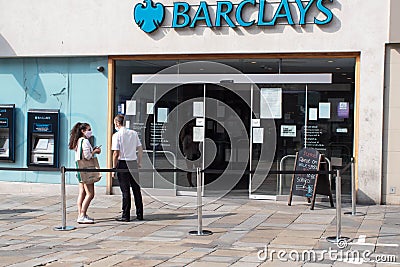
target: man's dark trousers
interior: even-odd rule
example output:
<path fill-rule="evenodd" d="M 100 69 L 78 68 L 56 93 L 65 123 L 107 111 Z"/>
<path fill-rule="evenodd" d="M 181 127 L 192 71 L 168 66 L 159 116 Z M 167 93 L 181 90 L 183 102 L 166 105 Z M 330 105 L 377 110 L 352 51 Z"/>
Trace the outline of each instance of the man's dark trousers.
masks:
<path fill-rule="evenodd" d="M 118 173 L 118 178 L 120 187 L 122 194 L 122 218 L 130 219 L 131 201 L 130 187 L 132 187 L 134 198 L 136 210 L 136 214 L 138 218 L 143 217 L 143 205 L 141 192 L 139 184 L 138 185 L 139 180 L 139 176 L 138 169 L 136 161 L 130 161 L 120 160 L 119 159 L 117 169 L 129 169 L 131 172 L 122 172 Z"/>

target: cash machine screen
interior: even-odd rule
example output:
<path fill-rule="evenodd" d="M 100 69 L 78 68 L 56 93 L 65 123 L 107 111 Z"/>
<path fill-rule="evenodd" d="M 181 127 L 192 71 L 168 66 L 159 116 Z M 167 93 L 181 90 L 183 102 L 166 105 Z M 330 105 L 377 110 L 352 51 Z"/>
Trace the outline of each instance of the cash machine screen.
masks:
<path fill-rule="evenodd" d="M 44 138 L 36 138 L 35 143 L 34 150 L 32 151 L 39 151 L 49 153 L 53 153 L 54 151 L 54 139 Z"/>

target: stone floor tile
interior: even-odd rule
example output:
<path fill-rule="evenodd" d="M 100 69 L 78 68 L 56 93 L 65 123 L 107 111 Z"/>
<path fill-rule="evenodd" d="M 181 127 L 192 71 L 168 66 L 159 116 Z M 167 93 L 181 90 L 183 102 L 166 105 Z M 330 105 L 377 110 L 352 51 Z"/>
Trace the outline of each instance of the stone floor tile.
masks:
<path fill-rule="evenodd" d="M 130 260 L 116 264 L 113 266 L 123 267 L 140 266 L 140 267 L 151 266 L 156 266 L 164 262 L 163 260 L 159 260 L 141 259 L 137 259 L 135 258 Z"/>
<path fill-rule="evenodd" d="M 260 264 L 259 267 L 289 267 L 287 266 L 294 267 L 299 267 L 303 265 L 303 263 L 299 262 L 285 262 L 279 261 L 275 260 L 277 261 L 266 261 Z"/>
<path fill-rule="evenodd" d="M 220 267 L 226 267 L 227 265 L 226 263 L 216 262 L 212 262 L 196 261 L 198 262 L 194 262 L 187 265 L 189 267 Z"/>
<path fill-rule="evenodd" d="M 239 261 L 235 263 L 229 266 L 233 267 L 256 267 L 260 265 L 260 263 L 249 262 Z"/>

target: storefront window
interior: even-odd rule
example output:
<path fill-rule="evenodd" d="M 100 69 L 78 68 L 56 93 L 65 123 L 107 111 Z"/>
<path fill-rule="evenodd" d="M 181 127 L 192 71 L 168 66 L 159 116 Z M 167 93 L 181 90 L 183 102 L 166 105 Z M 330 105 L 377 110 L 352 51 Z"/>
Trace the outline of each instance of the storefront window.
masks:
<path fill-rule="evenodd" d="M 291 175 L 268 175 L 268 169 L 285 170 L 293 168 L 294 156 L 302 147 L 315 148 L 329 159 L 333 157 L 342 159 L 343 165 L 349 162 L 353 156 L 354 122 L 354 80 L 355 58 L 305 58 L 301 59 L 229 59 L 212 61 L 225 64 L 245 74 L 324 73 L 332 73 L 332 84 L 279 84 L 275 83 L 255 84 L 237 84 L 233 93 L 220 84 L 208 84 L 196 83 L 180 85 L 152 84 L 146 85 L 146 92 L 139 100 L 132 97 L 143 84 L 132 83 L 132 75 L 147 74 L 155 74 L 167 68 L 188 61 L 154 60 L 116 60 L 115 83 L 115 114 L 122 113 L 126 115 L 129 127 L 138 130 L 148 157 L 147 167 L 164 168 L 171 168 L 175 165 L 187 168 L 194 168 L 185 162 L 178 162 L 179 158 L 174 151 L 184 151 L 183 144 L 184 135 L 190 132 L 185 128 L 203 127 L 205 141 L 197 144 L 202 157 L 197 160 L 198 167 L 216 170 L 221 170 L 242 164 L 248 170 L 263 164 L 258 142 L 245 141 L 257 138 L 253 123 L 259 123 L 258 127 L 263 128 L 264 139 L 271 129 L 269 122 L 274 122 L 274 136 L 276 143 L 274 155 L 263 177 L 250 177 L 244 174 L 232 190 L 246 194 L 274 196 L 289 194 Z M 181 192 L 194 192 L 195 178 L 185 173 L 168 173 L 161 176 L 150 174 L 142 174 L 143 187 L 173 190 Z M 263 111 L 260 105 L 260 98 L 264 92 L 280 100 L 269 105 L 279 114 L 269 120 L 263 118 Z M 223 103 L 231 108 L 241 120 L 243 127 L 228 134 L 226 127 L 231 122 L 218 103 Z M 196 105 L 204 109 L 203 118 L 197 116 L 180 121 L 188 113 L 192 114 Z M 350 194 L 350 175 L 345 173 L 343 177 L 343 194 Z M 161 133 L 176 129 L 175 140 L 162 138 Z M 218 174 L 205 175 L 205 185 L 218 179 Z M 171 112 L 175 112 L 174 121 L 168 121 L 167 117 Z M 249 188 L 250 179 L 258 180 Z M 212 118 L 211 113 L 216 114 L 217 118 Z M 199 127 L 199 119 L 204 119 Z M 208 99 L 214 99 L 211 104 Z M 229 161 L 236 161 L 230 165 Z M 178 70 L 183 72 L 191 70 Z M 212 154 L 212 159 L 207 157 Z"/>

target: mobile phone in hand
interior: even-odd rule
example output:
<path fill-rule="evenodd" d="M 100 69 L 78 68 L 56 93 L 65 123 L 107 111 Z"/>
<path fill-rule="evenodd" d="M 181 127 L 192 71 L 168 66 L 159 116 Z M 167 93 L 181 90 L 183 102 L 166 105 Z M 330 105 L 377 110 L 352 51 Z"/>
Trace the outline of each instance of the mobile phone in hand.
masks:
<path fill-rule="evenodd" d="M 95 146 L 93 149 L 93 150 L 99 148 L 101 148 L 102 145 L 98 145 L 100 146 Z"/>

